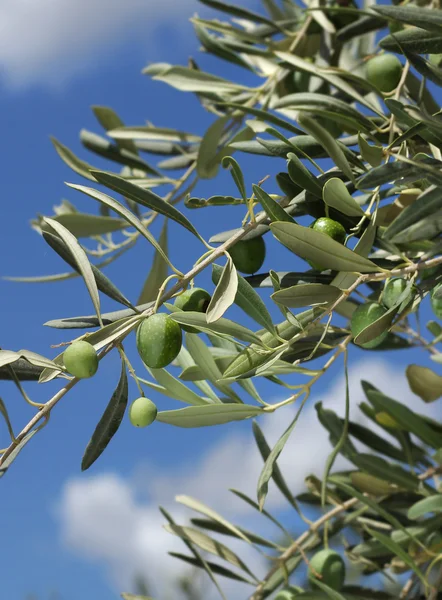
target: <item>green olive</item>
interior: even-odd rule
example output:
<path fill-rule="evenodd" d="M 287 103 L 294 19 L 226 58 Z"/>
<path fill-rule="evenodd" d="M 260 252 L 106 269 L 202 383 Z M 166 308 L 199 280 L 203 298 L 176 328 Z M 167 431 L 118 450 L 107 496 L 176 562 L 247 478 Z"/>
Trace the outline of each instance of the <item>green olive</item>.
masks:
<path fill-rule="evenodd" d="M 182 332 L 180 326 L 167 315 L 163 313 L 156 313 L 143 321 L 139 326 L 137 330 L 136 343 L 138 351 L 144 363 L 151 368 L 162 368 L 168 365 L 176 358 L 180 351 L 182 343 Z"/>
<path fill-rule="evenodd" d="M 97 353 L 92 345 L 85 341 L 75 341 L 63 352 L 63 360 L 67 371 L 75 377 L 80 379 L 91 378 L 97 371 L 99 364 Z"/>
<path fill-rule="evenodd" d="M 358 307 L 354 312 L 351 318 L 351 331 L 354 337 L 354 338 L 368 326 L 384 315 L 386 312 L 386 308 L 375 302 L 369 302 Z M 384 341 L 388 334 L 388 331 L 384 331 L 374 339 L 365 343 L 359 344 L 362 348 L 371 349 L 377 347 Z"/>
<path fill-rule="evenodd" d="M 320 581 L 329 587 L 337 591 L 341 590 L 344 584 L 346 571 L 345 563 L 340 554 L 333 550 L 329 549 L 323 549 L 315 554 L 310 561 L 309 570 L 309 579 L 314 587 L 315 580 L 319 579 L 315 576 L 315 572 L 321 576 Z"/>
<path fill-rule="evenodd" d="M 235 266 L 238 270 L 246 274 L 254 274 L 260 269 L 264 262 L 266 251 L 264 239 L 260 236 L 246 241 L 240 240 L 233 246 L 229 250 L 230 255 Z"/>
<path fill-rule="evenodd" d="M 185 291 L 175 298 L 174 306 L 184 311 L 192 311 L 205 313 L 209 305 L 211 298 L 210 294 L 205 290 L 201 288 L 193 288 Z M 192 327 L 181 325 L 182 329 L 190 333 L 199 333 L 199 331 Z"/>
<path fill-rule="evenodd" d="M 346 236 L 346 232 L 343 226 L 338 222 L 334 220 L 327 217 L 320 217 L 313 222 L 310 226 L 314 230 L 325 234 L 334 240 L 342 244 L 345 242 Z M 323 266 L 310 261 L 308 261 L 312 268 L 319 271 L 325 270 Z"/>
<path fill-rule="evenodd" d="M 403 67 L 397 56 L 389 53 L 384 53 L 370 59 L 366 64 L 366 74 L 367 80 L 381 91 L 387 93 L 393 91 L 399 84 L 402 74 Z"/>
<path fill-rule="evenodd" d="M 441 288 L 442 284 L 442 283 L 440 283 L 432 290 L 431 295 L 431 306 L 434 313 L 439 319 L 442 319 L 442 298 L 437 298 L 434 296 L 435 292 Z"/>
<path fill-rule="evenodd" d="M 385 286 L 382 298 L 382 302 L 388 309 L 394 306 L 401 295 L 405 290 L 407 286 L 407 280 L 400 278 L 393 278 L 388 281 Z"/>
<path fill-rule="evenodd" d="M 278 592 L 278 593 L 274 598 L 274 600 L 292 600 L 301 593 L 303 592 L 302 588 L 301 588 L 297 586 L 288 586 L 288 587 Z"/>
<path fill-rule="evenodd" d="M 155 421 L 157 414 L 157 407 L 151 400 L 145 397 L 138 397 L 131 405 L 129 409 L 129 419 L 133 426 L 140 427 L 145 427 L 151 424 Z"/>

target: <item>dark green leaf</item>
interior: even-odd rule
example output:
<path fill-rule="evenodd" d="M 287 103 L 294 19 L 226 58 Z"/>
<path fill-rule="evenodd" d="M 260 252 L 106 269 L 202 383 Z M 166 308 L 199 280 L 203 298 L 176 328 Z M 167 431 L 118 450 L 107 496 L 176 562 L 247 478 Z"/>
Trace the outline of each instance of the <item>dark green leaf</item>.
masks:
<path fill-rule="evenodd" d="M 401 52 L 401 47 L 411 52 L 419 54 L 436 54 L 442 52 L 442 33 L 429 32 L 423 29 L 416 27 L 412 27 L 398 31 L 393 35 L 389 35 L 380 40 L 379 45 L 384 50 L 396 52 Z M 399 42 L 400 46 L 396 43 Z"/>
<path fill-rule="evenodd" d="M 167 277 L 168 271 L 168 265 L 161 254 L 156 250 L 152 264 L 138 299 L 137 304 L 142 304 L 156 300 L 161 286 Z M 167 257 L 168 254 L 168 237 L 167 232 L 168 220 L 165 219 L 158 241 L 158 243 Z"/>
<path fill-rule="evenodd" d="M 337 242 L 322 232 L 318 232 L 310 228 L 300 226 L 296 224 L 278 222 L 270 225 L 273 234 L 281 243 L 294 253 L 303 258 L 322 265 L 326 268 L 333 269 L 339 271 L 347 271 L 365 273 L 379 271 L 379 267 L 369 260 L 357 254 L 348 248 Z"/>
<path fill-rule="evenodd" d="M 183 226 L 197 237 L 201 239 L 197 231 L 187 218 L 177 209 L 172 205 L 166 202 L 159 196 L 150 190 L 144 189 L 139 186 L 129 182 L 118 176 L 101 171 L 93 171 L 93 175 L 100 183 L 135 202 L 169 218 Z"/>
<path fill-rule="evenodd" d="M 256 185 L 253 185 L 253 191 L 255 196 L 262 206 L 271 221 L 281 221 L 294 222 L 294 220 L 281 206 L 278 202 L 277 202 L 270 196 L 260 187 Z"/>
<path fill-rule="evenodd" d="M 258 323 L 264 327 L 270 332 L 274 332 L 274 327 L 272 319 L 263 301 L 248 282 L 239 274 L 237 274 L 238 280 L 238 287 L 234 302 L 247 314 Z M 212 268 L 212 279 L 215 284 L 218 284 L 223 268 L 213 263 Z"/>
<path fill-rule="evenodd" d="M 105 449 L 117 431 L 123 418 L 126 409 L 128 398 L 128 384 L 125 361 L 122 359 L 120 379 L 108 405 L 101 418 L 87 446 L 82 460 L 81 467 L 82 471 L 87 470 L 99 457 Z"/>
<path fill-rule="evenodd" d="M 434 8 L 425 8 L 421 6 L 409 6 L 374 6 L 373 9 L 378 13 L 391 19 L 430 31 L 433 31 L 442 35 L 442 11 Z"/>

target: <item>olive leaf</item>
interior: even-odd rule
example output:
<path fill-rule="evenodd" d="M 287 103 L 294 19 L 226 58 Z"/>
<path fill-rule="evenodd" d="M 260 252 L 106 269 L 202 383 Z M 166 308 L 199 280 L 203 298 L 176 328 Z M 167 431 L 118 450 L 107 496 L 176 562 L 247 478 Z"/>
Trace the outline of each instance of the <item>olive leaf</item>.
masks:
<path fill-rule="evenodd" d="M 347 271 L 364 273 L 375 272 L 380 269 L 373 262 L 357 254 L 348 248 L 337 242 L 325 234 L 306 227 L 295 224 L 279 222 L 270 225 L 273 234 L 280 242 L 290 250 L 302 258 L 322 265 L 326 268 L 333 269 L 339 271 Z"/>
<path fill-rule="evenodd" d="M 272 318 L 261 298 L 248 282 L 241 275 L 237 273 L 238 286 L 234 302 L 238 306 L 247 314 L 258 323 L 267 329 L 269 332 L 274 333 L 275 329 L 273 323 Z M 220 280 L 223 268 L 213 263 L 212 268 L 212 280 L 216 285 Z"/>
<path fill-rule="evenodd" d="M 298 308 L 306 306 L 311 306 L 325 304 L 335 301 L 340 297 L 342 293 L 340 289 L 330 285 L 326 285 L 318 283 L 311 283 L 307 284 L 300 284 L 277 291 L 271 295 L 272 299 L 279 304 L 291 308 Z"/>
<path fill-rule="evenodd" d="M 158 413 L 157 420 L 158 421 L 179 427 L 189 428 L 210 426 L 223 424 L 246 419 L 256 416 L 263 410 L 259 407 L 247 405 L 227 404 L 216 404 L 203 406 L 192 406 L 181 409 L 175 410 L 162 411 Z"/>
<path fill-rule="evenodd" d="M 156 250 L 154 257 L 151 269 L 150 269 L 136 304 L 142 304 L 156 300 L 160 288 L 167 276 L 168 272 L 168 265 L 161 254 Z M 158 243 L 166 256 L 168 255 L 168 220 L 165 219 L 158 241 Z"/>
<path fill-rule="evenodd" d="M 125 412 L 128 400 L 128 383 L 125 360 L 121 359 L 121 372 L 119 381 L 110 401 L 97 425 L 93 434 L 87 446 L 82 459 L 81 468 L 84 471 L 91 467 L 94 462 L 98 459 L 109 443 L 119 428 Z"/>
<path fill-rule="evenodd" d="M 260 187 L 254 184 L 253 185 L 253 191 L 255 196 L 262 206 L 271 221 L 281 221 L 294 222 L 294 219 L 270 196 Z"/>
<path fill-rule="evenodd" d="M 360 206 L 349 192 L 344 182 L 340 178 L 333 177 L 324 184 L 323 191 L 323 199 L 326 205 L 336 209 L 344 214 L 352 217 L 356 217 L 364 215 L 364 212 Z"/>
<path fill-rule="evenodd" d="M 101 171 L 93 171 L 93 174 L 97 181 L 127 198 L 173 220 L 181 225 L 200 239 L 202 239 L 190 221 L 177 209 L 171 204 L 166 202 L 159 196 L 150 190 L 142 188 L 116 175 Z"/>
<path fill-rule="evenodd" d="M 210 301 L 206 314 L 207 323 L 211 324 L 220 319 L 229 307 L 234 303 L 238 288 L 238 277 L 236 269 L 231 256 L 227 253 L 227 260 Z"/>
<path fill-rule="evenodd" d="M 97 285 L 92 268 L 86 253 L 81 246 L 75 236 L 70 233 L 65 227 L 56 221 L 47 217 L 43 217 L 44 223 L 55 231 L 58 236 L 63 240 L 84 280 L 96 312 L 99 323 L 102 325 L 100 302 Z"/>
<path fill-rule="evenodd" d="M 110 131 L 120 127 L 124 127 L 124 123 L 114 110 L 109 107 L 96 105 L 91 107 L 96 118 L 108 134 Z M 137 148 L 134 142 L 130 140 L 117 140 L 117 144 L 119 147 L 127 150 L 134 154 L 138 154 Z"/>

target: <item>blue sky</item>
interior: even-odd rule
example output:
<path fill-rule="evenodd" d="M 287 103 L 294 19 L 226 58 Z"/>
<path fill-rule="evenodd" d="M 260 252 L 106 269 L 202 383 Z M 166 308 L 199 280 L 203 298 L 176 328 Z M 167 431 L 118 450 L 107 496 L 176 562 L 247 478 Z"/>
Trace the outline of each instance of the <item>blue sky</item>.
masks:
<path fill-rule="evenodd" d="M 161 584 L 179 564 L 165 557 L 167 550 L 181 550 L 179 543 L 161 530 L 162 519 L 156 508 L 159 502 L 181 515 L 173 496 L 188 493 L 246 523 L 256 520 L 237 502 L 231 501 L 225 490 L 235 486 L 253 495 L 260 466 L 248 423 L 200 430 L 183 430 L 157 424 L 146 430 L 134 430 L 126 421 L 104 455 L 86 475 L 80 472 L 81 454 L 115 386 L 119 367 L 116 355 L 108 357 L 93 380 L 82 382 L 56 409 L 47 428 L 35 437 L 1 482 L 0 513 L 2 579 L 0 596 L 13 600 L 23 600 L 33 593 L 45 600 L 56 590 L 63 600 L 118 598 L 118 591 L 131 591 L 134 572 L 143 572 L 162 590 Z M 102 133 L 89 107 L 96 103 L 113 107 L 128 125 L 142 124 L 147 119 L 158 125 L 203 133 L 213 119 L 201 109 L 193 96 L 181 94 L 140 74 L 147 62 L 163 61 L 184 64 L 189 55 L 196 56 L 198 47 L 186 18 L 195 12 L 210 14 L 193 0 L 151 2 L 128 0 L 124 4 L 99 0 L 28 3 L 9 0 L 0 6 L 0 71 L 3 156 L 0 191 L 4 209 L 0 249 L 0 275 L 40 275 L 66 271 L 64 264 L 29 226 L 29 220 L 39 212 L 48 216 L 63 197 L 85 210 L 95 213 L 97 205 L 64 186 L 64 181 L 85 183 L 58 159 L 49 139 L 50 134 L 99 167 L 106 165 L 81 148 L 78 135 L 82 127 Z M 1 347 L 14 350 L 24 348 L 52 357 L 58 352 L 49 346 L 71 339 L 71 334 L 41 327 L 49 319 L 93 312 L 84 284 L 78 279 L 64 283 L 27 285 L 0 280 L 1 316 Z M 280 459 L 295 490 L 301 490 L 303 477 L 320 466 L 329 449 L 326 437 L 316 424 L 312 411 L 307 411 L 301 428 Z M 358 382 L 365 373 L 382 387 L 395 372 L 395 396 L 412 398 L 403 377 L 405 362 L 413 353 L 388 358 L 355 350 L 350 364 L 354 406 L 362 399 Z M 149 268 L 153 253 L 147 244 L 142 244 L 106 271 L 132 300 L 136 299 Z M 243 216 L 243 209 L 205 209 L 187 214 L 207 236 L 238 225 Z M 187 270 L 201 252 L 199 244 L 176 226 L 171 237 L 171 260 L 182 270 Z M 33 414 L 10 383 L 2 383 L 0 394 L 7 405 L 17 432 Z M 321 399 L 342 412 L 343 396 L 338 366 L 314 392 L 312 404 Z M 303 265 L 277 244 L 270 244 L 266 267 L 274 267 L 275 252 L 278 248 L 277 268 L 286 271 Z M 273 443 L 283 431 L 293 411 L 289 408 L 268 418 L 263 425 Z M 235 193 L 230 178 L 222 172 L 216 182 L 203 182 L 197 194 Z M 254 161 L 248 184 L 284 168 L 283 162 Z M 32 399 L 45 402 L 60 384 L 26 385 Z M 246 73 L 237 67 L 216 66 L 218 74 L 238 79 Z M 271 493 L 268 504 L 276 510 L 285 509 L 279 495 Z M 261 388 L 268 398 L 282 399 L 280 391 L 268 385 Z M 133 340 L 127 343 L 141 376 L 145 375 L 133 351 Z M 214 60 L 197 56 L 202 65 L 211 70 Z M 251 157 L 237 155 L 246 172 Z M 211 286 L 208 274 L 203 274 L 197 284 Z M 161 397 L 150 395 L 162 407 L 171 405 Z M 229 317 L 242 319 L 242 313 L 232 308 Z M 103 310 L 111 310 L 115 306 L 104 298 Z M 414 360 L 426 365 L 426 356 L 415 355 Z M 6 444 L 6 428 L 1 424 L 0 433 Z M 258 8 L 259 1 L 248 3 Z"/>

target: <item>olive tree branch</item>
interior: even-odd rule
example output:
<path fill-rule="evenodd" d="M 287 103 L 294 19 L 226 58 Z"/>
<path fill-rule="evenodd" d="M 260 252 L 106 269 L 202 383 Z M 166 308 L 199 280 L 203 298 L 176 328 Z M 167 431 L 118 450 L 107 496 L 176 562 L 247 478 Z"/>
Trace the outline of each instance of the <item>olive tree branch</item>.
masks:
<path fill-rule="evenodd" d="M 265 577 L 257 587 L 249 600 L 259 600 L 262 596 L 264 588 L 266 583 L 296 552 L 300 550 L 302 544 L 304 544 L 311 535 L 317 533 L 318 529 L 323 525 L 341 513 L 346 511 L 355 505 L 359 500 L 356 498 L 352 498 L 335 507 L 309 526 L 310 527 L 305 531 L 285 550 L 277 560 L 277 564 L 269 570 Z"/>

